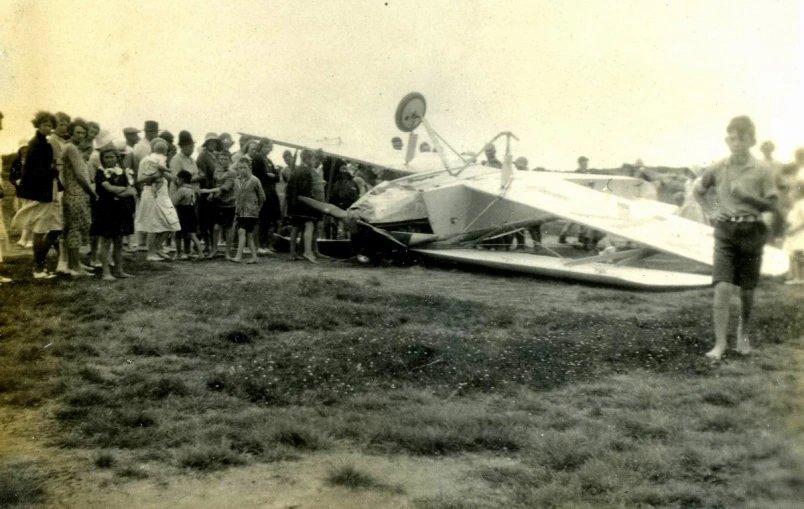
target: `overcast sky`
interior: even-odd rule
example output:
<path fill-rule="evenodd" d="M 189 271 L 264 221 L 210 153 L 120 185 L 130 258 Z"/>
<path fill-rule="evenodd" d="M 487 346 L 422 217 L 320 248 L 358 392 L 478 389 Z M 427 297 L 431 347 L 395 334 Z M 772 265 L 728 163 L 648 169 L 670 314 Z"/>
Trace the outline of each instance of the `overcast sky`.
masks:
<path fill-rule="evenodd" d="M 60 111 L 98 121 L 120 136 L 120 130 L 152 118 L 174 133 L 187 128 L 198 141 L 207 131 L 250 132 L 290 140 L 338 137 L 355 146 L 388 148 L 397 131 L 392 117 L 400 97 L 414 90 L 426 95 L 429 121 L 452 145 L 474 151 L 500 131 L 511 130 L 522 139 L 513 152 L 528 157 L 533 166 L 573 170 L 577 156 L 588 155 L 592 167 L 615 166 L 641 158 L 649 165 L 702 164 L 725 155 L 724 128 L 731 116 L 748 113 L 756 122 L 760 140 L 774 139 L 779 159 L 789 160 L 795 147 L 804 145 L 804 85 L 801 1 L 661 0 L 451 2 L 434 0 L 416 1 L 117 1 L 5 0 L 0 7 L 0 109 L 5 117 L 0 139 L 2 152 L 12 151 L 20 138 L 33 136 L 30 120 L 37 109 Z"/>

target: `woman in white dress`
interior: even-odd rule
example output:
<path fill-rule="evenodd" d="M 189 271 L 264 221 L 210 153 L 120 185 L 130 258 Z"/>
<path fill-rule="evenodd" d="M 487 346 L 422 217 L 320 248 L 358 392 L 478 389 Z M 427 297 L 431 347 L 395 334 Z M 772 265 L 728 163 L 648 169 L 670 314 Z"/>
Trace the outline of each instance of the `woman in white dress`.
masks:
<path fill-rule="evenodd" d="M 143 186 L 138 209 L 135 218 L 135 230 L 146 233 L 147 251 L 146 261 L 159 261 L 171 258 L 167 254 L 161 251 L 161 246 L 168 235 L 181 229 L 177 213 L 171 201 L 168 189 L 168 182 L 175 178 L 170 172 L 166 165 L 167 143 L 160 138 L 156 138 L 151 142 L 152 153 L 142 160 L 136 180 Z"/>

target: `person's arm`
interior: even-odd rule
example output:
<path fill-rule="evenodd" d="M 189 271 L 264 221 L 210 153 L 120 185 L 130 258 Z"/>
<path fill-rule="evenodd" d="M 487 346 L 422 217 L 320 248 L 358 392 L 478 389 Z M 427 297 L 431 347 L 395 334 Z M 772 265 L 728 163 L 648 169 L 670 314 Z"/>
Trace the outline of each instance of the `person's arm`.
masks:
<path fill-rule="evenodd" d="M 272 164 L 268 164 L 267 167 L 266 177 L 271 181 L 275 183 L 279 180 L 279 170 Z"/>
<path fill-rule="evenodd" d="M 774 195 L 766 198 L 761 197 L 744 192 L 740 187 L 734 187 L 732 190 L 733 194 L 740 199 L 756 208 L 761 212 L 777 210 L 778 197 Z"/>
<path fill-rule="evenodd" d="M 746 192 L 742 186 L 733 184 L 731 190 L 735 197 L 740 199 L 756 208 L 761 212 L 774 211 L 778 210 L 778 191 L 774 177 L 770 170 L 766 171 L 762 181 L 762 196 L 756 195 Z"/>
<path fill-rule="evenodd" d="M 108 181 L 104 180 L 101 184 L 104 190 L 110 193 L 120 196 L 129 188 L 121 186 L 116 186 L 109 183 Z"/>
<path fill-rule="evenodd" d="M 261 184 L 257 179 L 256 186 L 258 198 L 258 202 L 260 207 L 265 203 L 266 199 L 266 195 Z"/>
<path fill-rule="evenodd" d="M 714 170 L 711 168 L 707 168 L 701 175 L 695 184 L 693 190 L 693 195 L 698 202 L 702 205 L 705 205 L 705 199 L 708 189 L 715 184 Z"/>
<path fill-rule="evenodd" d="M 176 176 L 172 174 L 171 170 L 167 167 L 161 164 L 156 164 L 156 173 L 153 178 L 156 180 L 163 178 L 172 183 L 176 178 Z"/>

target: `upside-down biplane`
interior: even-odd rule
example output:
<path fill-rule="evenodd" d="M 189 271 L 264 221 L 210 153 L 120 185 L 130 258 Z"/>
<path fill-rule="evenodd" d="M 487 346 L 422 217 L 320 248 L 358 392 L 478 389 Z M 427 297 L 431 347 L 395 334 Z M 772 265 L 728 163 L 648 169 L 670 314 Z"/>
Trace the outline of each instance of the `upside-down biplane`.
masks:
<path fill-rule="evenodd" d="M 488 144 L 472 155 L 457 152 L 437 133 L 425 117 L 426 101 L 420 93 L 410 93 L 400 102 L 395 117 L 397 128 L 409 135 L 404 163 L 371 160 L 350 154 L 347 146 L 329 146 L 323 150 L 326 155 L 388 171 L 400 178 L 383 181 L 344 211 L 333 205 L 305 199 L 312 206 L 345 222 L 353 232 L 351 239 L 356 251 L 371 257 L 414 254 L 421 257 L 504 270 L 633 288 L 668 289 L 707 286 L 712 280 L 700 271 L 690 272 L 649 267 L 644 260 L 657 254 L 664 260 L 675 258 L 695 262 L 699 267 L 712 266 L 714 237 L 712 227 L 674 215 L 676 207 L 646 197 L 655 197 L 655 187 L 640 178 L 572 173 L 518 171 L 513 169 L 511 143 L 517 137 L 511 132 L 500 133 L 488 143 L 504 139 L 506 148 L 502 169 L 478 163 L 478 158 Z M 570 221 L 624 241 L 625 249 L 579 257 L 563 257 L 555 250 L 542 245 L 541 254 L 483 248 L 490 240 L 558 220 Z M 782 251 L 766 246 L 763 258 L 762 274 L 776 276 L 786 273 L 788 260 Z M 433 153 L 426 164 L 415 163 L 419 127 L 425 130 L 440 161 L 440 167 L 433 167 Z M 302 145 L 275 140 L 275 144 L 298 148 L 309 148 Z"/>

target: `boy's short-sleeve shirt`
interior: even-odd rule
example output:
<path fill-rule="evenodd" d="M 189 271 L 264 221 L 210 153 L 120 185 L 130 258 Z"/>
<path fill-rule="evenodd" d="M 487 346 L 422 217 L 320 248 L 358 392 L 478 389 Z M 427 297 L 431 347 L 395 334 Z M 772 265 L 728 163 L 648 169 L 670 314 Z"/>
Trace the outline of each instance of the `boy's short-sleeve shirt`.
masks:
<path fill-rule="evenodd" d="M 705 171 L 701 176 L 700 187 L 704 191 L 710 188 L 715 188 L 714 213 L 722 212 L 730 216 L 759 215 L 762 211 L 758 210 L 755 206 L 735 196 L 731 191 L 734 186 L 740 187 L 745 193 L 765 199 L 779 195 L 773 171 L 765 162 L 749 157 L 745 164 L 736 164 L 727 158 L 716 163 Z"/>

